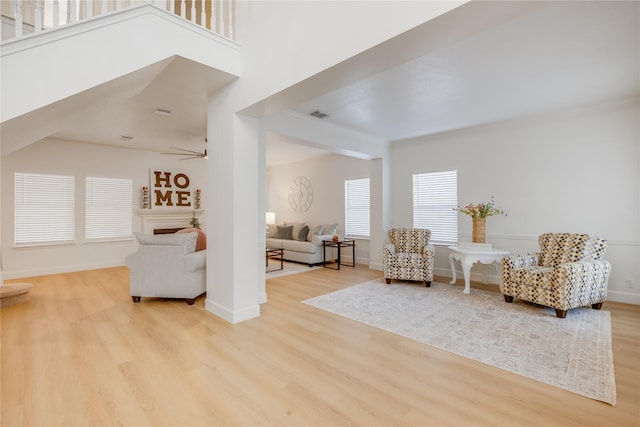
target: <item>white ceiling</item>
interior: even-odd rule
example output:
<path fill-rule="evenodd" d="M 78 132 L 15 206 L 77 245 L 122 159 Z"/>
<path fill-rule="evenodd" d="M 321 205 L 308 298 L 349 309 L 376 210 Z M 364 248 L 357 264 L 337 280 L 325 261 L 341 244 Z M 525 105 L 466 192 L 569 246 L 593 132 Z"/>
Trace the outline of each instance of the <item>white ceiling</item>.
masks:
<path fill-rule="evenodd" d="M 327 122 L 393 141 L 624 97 L 640 95 L 640 2 L 602 2 L 549 2 L 527 14 L 453 44 L 439 48 L 423 56 L 295 106 L 293 111 L 304 114 L 319 110 L 330 115 Z M 176 59 L 138 95 L 124 102 L 106 106 L 99 115 L 53 136 L 64 139 L 165 150 L 171 146 L 199 151 L 203 149 L 206 132 L 206 95 L 231 81 L 231 77 L 185 60 Z M 274 165 L 325 154 L 322 150 L 307 148 L 282 136 L 272 134 L 267 137 L 267 164 Z M 155 108 L 170 108 L 174 113 L 169 116 L 153 115 Z M 135 136 L 129 144 L 119 141 L 119 135 Z"/>

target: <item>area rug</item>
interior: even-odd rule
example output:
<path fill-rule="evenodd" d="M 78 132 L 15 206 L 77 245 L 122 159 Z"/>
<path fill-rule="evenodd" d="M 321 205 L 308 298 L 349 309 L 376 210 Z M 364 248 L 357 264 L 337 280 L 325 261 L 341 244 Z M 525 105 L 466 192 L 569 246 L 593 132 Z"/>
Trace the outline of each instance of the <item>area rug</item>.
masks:
<path fill-rule="evenodd" d="M 306 272 L 314 270 L 320 267 L 310 267 L 306 264 L 285 261 L 283 270 L 273 270 L 279 267 L 279 260 L 269 260 L 269 265 L 264 278 L 269 279 Z"/>
<path fill-rule="evenodd" d="M 609 312 L 588 307 L 570 310 L 565 319 L 557 318 L 554 310 L 519 300 L 508 305 L 499 293 L 473 289 L 469 295 L 463 294 L 461 287 L 433 282 L 430 288 L 405 283 L 386 285 L 383 278 L 303 301 L 307 304 L 459 355 L 587 397 L 616 405 L 616 392 L 611 339 L 611 321 Z"/>

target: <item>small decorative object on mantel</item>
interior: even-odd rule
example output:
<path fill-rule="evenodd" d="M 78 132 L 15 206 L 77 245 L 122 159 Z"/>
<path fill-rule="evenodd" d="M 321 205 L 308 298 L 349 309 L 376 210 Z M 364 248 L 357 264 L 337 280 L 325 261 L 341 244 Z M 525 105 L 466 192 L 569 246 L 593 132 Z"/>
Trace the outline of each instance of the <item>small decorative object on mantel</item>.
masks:
<path fill-rule="evenodd" d="M 141 190 L 141 208 L 144 209 L 149 209 L 150 207 L 149 188 L 145 186 L 143 186 Z"/>
<path fill-rule="evenodd" d="M 200 209 L 201 205 L 201 191 L 200 189 L 196 189 L 195 195 L 194 206 L 195 204 L 195 209 Z"/>
<path fill-rule="evenodd" d="M 493 196 L 490 202 L 486 203 L 469 204 L 462 208 L 460 207 L 453 209 L 472 217 L 472 242 L 477 243 L 485 243 L 486 237 L 486 217 L 505 214 L 507 213 L 500 208 L 495 207 L 495 202 Z"/>
<path fill-rule="evenodd" d="M 190 225 L 194 228 L 200 229 L 200 224 L 195 211 L 194 211 L 191 219 L 189 223 L 189 225 Z"/>

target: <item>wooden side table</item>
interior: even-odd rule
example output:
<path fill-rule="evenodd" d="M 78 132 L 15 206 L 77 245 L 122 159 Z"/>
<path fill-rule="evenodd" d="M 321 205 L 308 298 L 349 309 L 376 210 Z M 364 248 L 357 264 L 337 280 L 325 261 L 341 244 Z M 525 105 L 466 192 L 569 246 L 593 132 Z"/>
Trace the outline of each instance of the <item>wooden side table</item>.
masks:
<path fill-rule="evenodd" d="M 356 241 L 353 239 L 342 239 L 344 240 L 332 241 L 323 241 L 323 267 L 328 268 L 339 270 L 341 265 L 355 267 L 355 251 Z M 329 267 L 327 266 L 326 257 L 326 249 L 332 247 L 337 248 L 337 268 Z M 352 251 L 352 264 L 343 264 L 341 258 L 341 248 L 348 248 L 351 247 Z"/>

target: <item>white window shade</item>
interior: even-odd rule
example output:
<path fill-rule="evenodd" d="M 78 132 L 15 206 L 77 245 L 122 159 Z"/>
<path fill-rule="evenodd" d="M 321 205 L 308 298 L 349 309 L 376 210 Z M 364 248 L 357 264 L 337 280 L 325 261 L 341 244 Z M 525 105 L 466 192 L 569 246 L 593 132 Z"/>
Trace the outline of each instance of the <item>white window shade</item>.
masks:
<path fill-rule="evenodd" d="M 453 243 L 458 241 L 457 218 L 457 182 L 457 170 L 431 173 L 413 174 L 413 226 L 417 228 L 428 228 L 431 232 L 431 240 L 440 243 Z"/>
<path fill-rule="evenodd" d="M 73 176 L 48 175 L 23 173 L 15 173 L 14 197 L 14 244 L 19 245 L 23 244 L 27 245 L 53 243 L 66 243 L 73 242 L 75 225 L 74 220 L 74 202 L 75 182 Z"/>
<path fill-rule="evenodd" d="M 370 179 L 363 179 L 345 180 L 345 235 L 355 237 L 370 237 Z"/>
<path fill-rule="evenodd" d="M 132 234 L 132 181 L 128 179 L 93 177 L 86 177 L 85 190 L 85 202 L 86 206 L 85 221 L 85 239 L 90 240 L 96 239 L 105 240 L 114 240 L 131 238 Z"/>

